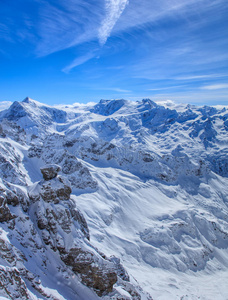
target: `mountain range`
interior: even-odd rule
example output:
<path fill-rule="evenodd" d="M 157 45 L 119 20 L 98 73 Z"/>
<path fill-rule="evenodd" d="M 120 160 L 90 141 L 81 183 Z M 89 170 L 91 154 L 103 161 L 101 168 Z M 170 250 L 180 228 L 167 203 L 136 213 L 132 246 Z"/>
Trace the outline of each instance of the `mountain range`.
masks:
<path fill-rule="evenodd" d="M 196 299 L 207 300 L 224 300 L 228 298 L 228 107 L 178 104 L 168 101 L 160 105 L 146 98 L 141 101 L 115 100 L 102 100 L 97 103 L 50 106 L 28 98 L 20 102 L 15 102 L 7 109 L 0 111 L 0 282 L 0 299 L 30 299 L 81 300 L 106 299 L 127 300 L 131 299 L 178 300 Z"/>

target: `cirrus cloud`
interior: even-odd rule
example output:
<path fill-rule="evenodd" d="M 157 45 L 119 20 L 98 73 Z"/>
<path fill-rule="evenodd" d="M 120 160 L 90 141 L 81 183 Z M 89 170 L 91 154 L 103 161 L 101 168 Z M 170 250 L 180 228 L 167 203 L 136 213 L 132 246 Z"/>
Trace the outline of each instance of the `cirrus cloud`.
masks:
<path fill-rule="evenodd" d="M 98 33 L 99 40 L 101 45 L 104 45 L 110 35 L 113 28 L 123 12 L 129 2 L 128 0 L 105 0 L 105 6 L 106 14 L 104 19 L 103 19 L 101 27 L 99 29 L 99 35 Z"/>
<path fill-rule="evenodd" d="M 228 88 L 228 84 L 211 84 L 213 85 L 209 85 L 201 87 L 201 89 L 206 90 L 213 90 L 226 89 Z"/>

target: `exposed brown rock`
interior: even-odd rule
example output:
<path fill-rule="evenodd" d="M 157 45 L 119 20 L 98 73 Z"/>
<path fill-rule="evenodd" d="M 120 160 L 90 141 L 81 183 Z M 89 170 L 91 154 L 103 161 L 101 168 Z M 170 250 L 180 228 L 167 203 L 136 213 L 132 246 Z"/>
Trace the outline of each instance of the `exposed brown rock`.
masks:
<path fill-rule="evenodd" d="M 5 267 L 7 268 L 0 267 L 0 290 L 3 290 L 4 294 L 11 298 L 12 299 L 16 299 L 27 300 L 31 299 L 29 296 L 29 294 L 26 286 L 25 283 L 21 277 L 19 272 L 16 268 L 12 267 Z"/>
<path fill-rule="evenodd" d="M 45 202 L 52 202 L 56 204 L 59 203 L 60 200 L 68 200 L 70 199 L 70 195 L 72 191 L 69 183 L 60 176 L 58 176 L 58 177 L 48 181 L 45 181 L 42 185 L 40 190 L 40 194 L 42 198 Z"/>
<path fill-rule="evenodd" d="M 5 260 L 10 264 L 12 265 L 16 265 L 17 257 L 16 258 L 15 254 L 12 249 L 11 245 L 4 240 L 5 239 L 0 238 L 0 257 Z"/>
<path fill-rule="evenodd" d="M 65 264 L 72 267 L 73 272 L 78 273 L 81 275 L 82 282 L 88 286 L 93 288 L 100 297 L 105 293 L 108 293 L 112 291 L 114 285 L 117 281 L 117 276 L 116 272 L 105 264 L 99 264 L 97 259 L 93 253 L 87 252 L 79 248 L 73 248 L 67 253 L 62 252 L 61 257 Z"/>
<path fill-rule="evenodd" d="M 50 164 L 45 166 L 40 169 L 42 174 L 43 174 L 43 176 L 44 180 L 50 180 L 56 177 L 59 171 L 61 171 L 61 167 L 55 164 Z"/>
<path fill-rule="evenodd" d="M 30 191 L 30 198 L 37 200 L 32 205 L 36 205 L 36 219 L 38 228 L 41 230 L 41 235 L 43 242 L 56 252 L 58 251 L 61 259 L 68 266 L 70 266 L 73 272 L 80 275 L 82 283 L 91 288 L 100 296 L 108 293 L 112 291 L 114 285 L 117 281 L 117 277 L 116 264 L 101 256 L 93 246 L 89 244 L 89 230 L 85 219 L 81 212 L 76 207 L 75 203 L 70 198 L 71 190 L 70 183 L 63 177 L 57 175 L 59 168 L 56 164 L 42 168 L 45 180 L 43 180 L 33 186 Z M 77 245 L 74 241 L 75 236 L 81 237 L 82 241 L 81 246 Z M 72 244 L 66 243 L 63 232 L 68 235 L 68 239 Z"/>
<path fill-rule="evenodd" d="M 16 217 L 12 215 L 9 208 L 8 207 L 6 200 L 3 196 L 0 196 L 0 222 L 7 222 L 15 218 Z"/>
<path fill-rule="evenodd" d="M 6 198 L 7 204 L 14 206 L 17 206 L 19 204 L 19 200 L 16 194 L 12 192 L 9 190 L 8 190 L 6 194 Z"/>

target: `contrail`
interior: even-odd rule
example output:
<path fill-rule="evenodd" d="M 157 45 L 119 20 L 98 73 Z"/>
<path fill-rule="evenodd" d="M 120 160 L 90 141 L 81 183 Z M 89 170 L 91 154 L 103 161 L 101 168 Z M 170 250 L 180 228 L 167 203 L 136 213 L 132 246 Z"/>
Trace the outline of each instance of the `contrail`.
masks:
<path fill-rule="evenodd" d="M 101 45 L 104 45 L 109 37 L 114 26 L 123 12 L 125 8 L 129 2 L 129 0 L 105 0 L 105 5 L 106 15 L 99 29 L 98 37 Z"/>

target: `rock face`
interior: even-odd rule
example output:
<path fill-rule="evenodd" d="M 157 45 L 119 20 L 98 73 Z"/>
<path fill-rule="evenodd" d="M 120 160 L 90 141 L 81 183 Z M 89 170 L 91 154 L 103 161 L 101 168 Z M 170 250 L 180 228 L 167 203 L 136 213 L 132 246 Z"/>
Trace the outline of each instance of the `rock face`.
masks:
<path fill-rule="evenodd" d="M 51 164 L 41 168 L 41 172 L 43 175 L 44 180 L 50 180 L 56 177 L 58 173 L 61 169 L 61 167 L 57 165 L 53 164 Z"/>
<path fill-rule="evenodd" d="M 113 290 L 113 286 L 117 281 L 117 275 L 115 271 L 114 265 L 110 262 L 104 259 L 99 258 L 93 253 L 86 251 L 84 251 L 80 248 L 72 248 L 67 252 L 61 249 L 61 257 L 67 266 L 71 266 L 73 271 L 81 276 L 82 282 L 88 286 L 93 288 L 100 297 L 105 293 L 107 294 Z"/>
<path fill-rule="evenodd" d="M 14 217 L 11 213 L 8 207 L 5 199 L 3 198 L 5 197 L 0 196 L 0 222 L 8 222 L 8 221 L 13 219 Z"/>
<path fill-rule="evenodd" d="M 118 278 L 116 271 L 116 265 L 106 258 L 102 257 L 89 242 L 89 231 L 84 217 L 76 207 L 74 202 L 70 198 L 71 189 L 70 184 L 64 177 L 57 175 L 61 168 L 57 165 L 48 165 L 41 168 L 44 179 L 31 187 L 29 192 L 29 196 L 32 201 L 30 210 L 34 212 L 36 223 L 39 229 L 39 233 L 44 243 L 54 251 L 59 253 L 61 259 L 67 266 L 72 268 L 72 271 L 80 276 L 82 282 L 89 287 L 93 288 L 96 293 L 100 296 L 111 292 Z M 80 238 L 80 247 L 77 239 Z M 67 233 L 67 242 L 65 237 Z"/>
<path fill-rule="evenodd" d="M 30 193 L 30 197 L 33 202 L 39 201 L 40 197 L 46 202 L 51 202 L 57 204 L 61 200 L 68 200 L 70 199 L 70 195 L 72 191 L 70 186 L 70 182 L 65 178 L 61 176 L 57 176 L 58 173 L 61 169 L 61 167 L 57 165 L 48 165 L 46 166 L 41 168 L 41 171 L 43 175 L 44 181 L 40 182 L 32 187 L 31 186 Z"/>
<path fill-rule="evenodd" d="M 74 188 L 82 190 L 86 188 L 93 189 L 93 190 L 97 188 L 97 182 L 93 178 L 90 173 L 87 167 L 80 163 L 74 154 L 70 153 L 67 149 L 64 149 L 66 141 L 63 136 L 55 135 L 48 136 L 42 144 L 41 146 L 33 145 L 29 148 L 28 153 L 29 158 L 39 158 L 44 164 L 49 166 L 53 165 L 53 176 L 56 172 L 53 162 L 61 167 L 62 173 L 67 177 L 71 184 L 72 188 Z M 52 173 L 50 169 L 46 173 L 51 174 Z M 44 170 L 40 172 L 46 172 Z"/>
<path fill-rule="evenodd" d="M 16 216 L 12 214 L 10 209 L 9 206 L 10 205 L 15 206 L 19 204 L 19 200 L 15 193 L 5 187 L 4 186 L 0 180 L 0 222 L 7 222 L 14 219 Z"/>
<path fill-rule="evenodd" d="M 113 285 L 126 286 L 138 293 L 129 281 L 129 277 L 118 259 L 108 258 L 97 250 L 90 242 L 89 230 L 84 216 L 76 206 L 75 202 L 71 197 L 71 191 L 70 182 L 64 177 L 58 174 L 61 170 L 60 166 L 51 164 L 41 167 L 43 179 L 28 187 L 28 195 L 17 187 L 9 186 L 10 190 L 0 181 L 0 222 L 2 226 L 0 233 L 0 294 L 13 299 L 36 299 L 33 292 L 37 293 L 46 299 L 63 299 L 61 295 L 52 297 L 51 289 L 48 293 L 42 284 L 52 279 L 46 277 L 47 268 L 51 268 L 65 284 L 67 289 L 69 278 L 74 278 L 70 285 L 75 286 L 75 293 L 79 293 L 80 289 L 79 282 L 95 292 L 97 296 L 93 294 L 89 295 L 84 286 L 83 294 L 79 297 L 67 295 L 64 299 L 95 299 L 99 296 L 109 297 L 110 293 L 119 297 L 119 292 L 113 289 Z M 38 277 L 35 271 L 33 261 L 36 261 L 40 269 Z M 12 245 L 10 240 L 11 236 L 15 242 L 16 246 Z M 1 265 L 1 261 L 5 261 L 7 265 Z M 6 236 L 9 231 L 9 237 Z"/>

